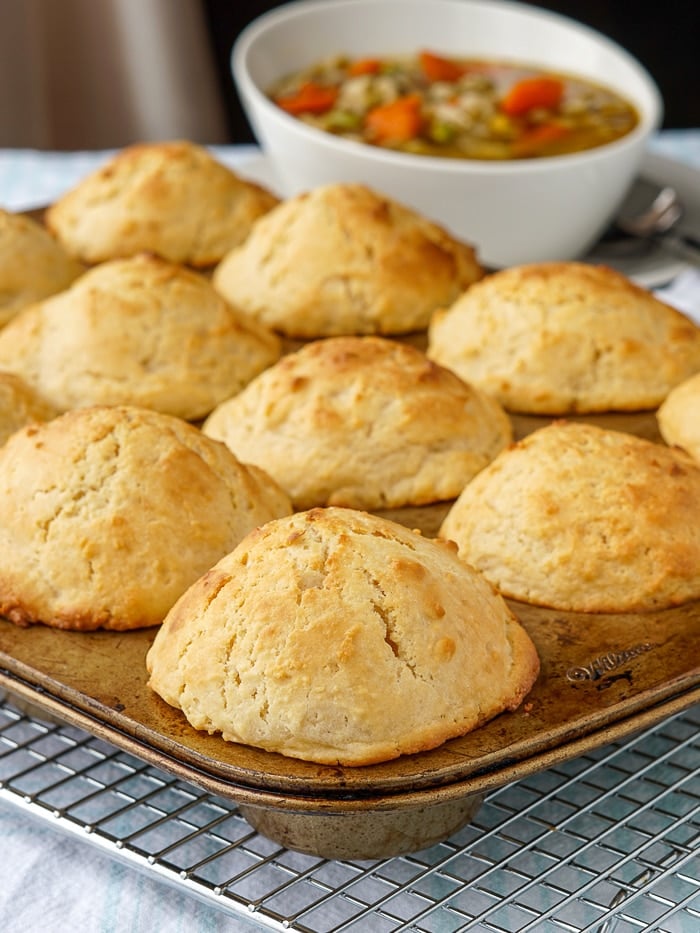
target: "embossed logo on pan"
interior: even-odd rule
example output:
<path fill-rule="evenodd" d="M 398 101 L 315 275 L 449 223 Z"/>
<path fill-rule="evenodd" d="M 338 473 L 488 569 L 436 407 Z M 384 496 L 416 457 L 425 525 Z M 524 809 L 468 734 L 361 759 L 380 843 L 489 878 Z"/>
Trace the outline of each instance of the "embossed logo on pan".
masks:
<path fill-rule="evenodd" d="M 568 680 L 574 682 L 595 681 L 624 664 L 625 662 L 653 649 L 655 645 L 648 643 L 644 643 L 618 652 L 614 651 L 597 657 L 585 665 L 569 668 L 566 675 Z"/>

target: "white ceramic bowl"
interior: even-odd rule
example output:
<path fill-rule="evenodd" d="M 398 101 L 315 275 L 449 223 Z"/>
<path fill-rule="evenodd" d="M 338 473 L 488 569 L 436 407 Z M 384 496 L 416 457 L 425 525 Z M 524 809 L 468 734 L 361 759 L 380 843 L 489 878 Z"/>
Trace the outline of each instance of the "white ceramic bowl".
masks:
<path fill-rule="evenodd" d="M 477 247 L 481 261 L 496 268 L 531 261 L 578 258 L 601 234 L 634 177 L 650 134 L 658 128 L 663 110 L 659 91 L 647 71 L 620 46 L 580 23 L 542 9 L 507 0 L 302 0 L 276 8 L 258 18 L 241 32 L 232 51 L 232 73 L 251 126 L 280 183 L 281 195 L 290 196 L 331 181 L 363 182 L 427 215 Z M 455 55 L 514 60 L 549 67 L 611 86 L 636 104 L 641 118 L 637 128 L 619 141 L 581 153 L 526 161 L 492 162 L 447 159 L 393 152 L 343 139 L 308 126 L 272 104 L 264 93 L 276 79 L 336 53 L 360 56 L 415 52 L 422 48 Z"/>

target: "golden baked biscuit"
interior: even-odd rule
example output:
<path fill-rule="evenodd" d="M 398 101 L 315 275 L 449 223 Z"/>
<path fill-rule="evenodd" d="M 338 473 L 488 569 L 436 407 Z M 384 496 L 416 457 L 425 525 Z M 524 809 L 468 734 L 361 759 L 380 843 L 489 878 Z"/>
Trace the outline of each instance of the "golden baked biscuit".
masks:
<path fill-rule="evenodd" d="M 70 289 L 23 310 L 0 333 L 0 367 L 17 373 L 57 409 L 66 410 L 84 405 L 130 404 L 154 409 L 190 420 L 202 418 L 222 400 L 228 398 L 279 357 L 282 348 L 278 336 L 235 311 L 200 274 L 152 256 L 142 255 L 99 265 L 83 275 Z"/>
<path fill-rule="evenodd" d="M 258 528 L 185 593 L 168 615 L 147 656 L 150 686 L 168 703 L 181 710 L 192 726 L 229 740 L 324 764 L 366 765 L 429 749 L 471 730 L 505 710 L 515 710 L 536 680 L 540 662 L 526 631 L 486 581 L 457 557 L 455 548 L 361 511 L 331 508 L 298 513 Z"/>
<path fill-rule="evenodd" d="M 428 356 L 495 396 L 509 411 L 551 415 L 579 412 L 636 411 L 656 408 L 674 386 L 700 369 L 700 327 L 616 271 L 606 267 L 574 262 L 528 264 L 496 272 L 467 290 L 452 306 L 435 314 L 429 329 Z"/>
<path fill-rule="evenodd" d="M 657 420 L 662 438 L 670 445 L 674 445 L 683 449 L 700 463 L 700 372 L 673 388 L 657 412 Z"/>
<path fill-rule="evenodd" d="M 5 443 L 9 436 L 21 427 L 34 422 L 48 421 L 59 413 L 41 398 L 22 378 L 12 373 L 0 371 L 0 445 Z"/>
<path fill-rule="evenodd" d="M 19 625 L 39 622 L 62 629 L 91 630 L 99 628 L 125 630 L 159 624 L 176 599 L 203 573 L 237 545 L 252 528 L 290 512 L 289 499 L 264 472 L 241 464 L 225 446 L 203 436 L 197 428 L 170 416 L 143 409 L 116 406 L 77 409 L 44 424 L 19 429 L 0 450 L 0 613 Z"/>
<path fill-rule="evenodd" d="M 425 504 L 455 498 L 472 477 L 512 440 L 511 420 L 497 402 L 429 360 L 417 348 L 379 337 L 332 337 L 310 343 L 296 352 L 283 357 L 249 384 L 241 393 L 219 405 L 202 425 L 205 433 L 226 443 L 241 459 L 262 466 L 290 495 L 297 509 L 326 504 L 375 509 Z"/>
<path fill-rule="evenodd" d="M 446 516 L 439 534 L 456 542 L 462 557 L 485 575 L 504 596 L 532 604 L 583 612 L 640 612 L 663 609 L 700 599 L 700 467 L 681 452 L 635 436 L 580 423 L 556 422 L 534 432 L 505 451 L 469 483 Z"/>
<path fill-rule="evenodd" d="M 26 215 L 9 212 L 0 208 L 0 327 L 8 321 L 24 307 L 67 288 L 84 270 L 83 266 L 65 251 L 63 247 L 40 223 Z"/>
<path fill-rule="evenodd" d="M 245 242 L 230 252 L 214 270 L 213 283 L 229 300 L 273 329 L 288 336 L 305 338 L 359 334 L 401 334 L 424 329 L 434 308 L 454 301 L 464 288 L 484 274 L 471 247 L 412 210 L 359 184 L 340 183 L 321 186 L 279 204 L 260 221 Z"/>
<path fill-rule="evenodd" d="M 200 267 L 213 266 L 229 250 L 245 239 L 255 221 L 278 202 L 277 197 L 260 185 L 245 179 L 215 159 L 207 149 L 186 140 L 136 144 L 121 150 L 104 165 L 87 176 L 49 207 L 46 213 L 47 226 L 70 253 L 88 264 L 150 252 L 174 262 Z"/>

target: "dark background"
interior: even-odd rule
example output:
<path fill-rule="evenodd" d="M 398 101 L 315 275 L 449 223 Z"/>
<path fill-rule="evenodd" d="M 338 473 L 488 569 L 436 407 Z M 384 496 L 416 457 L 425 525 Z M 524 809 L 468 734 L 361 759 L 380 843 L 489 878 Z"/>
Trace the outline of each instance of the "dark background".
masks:
<path fill-rule="evenodd" d="M 650 4 L 640 0 L 562 0 L 532 4 L 567 15 L 600 31 L 621 45 L 644 65 L 659 85 L 665 104 L 664 128 L 700 128 L 700 0 L 663 0 Z M 231 48 L 236 37 L 247 23 L 262 13 L 283 4 L 270 0 L 203 0 L 229 125 L 230 142 L 236 143 L 253 141 L 252 133 L 243 113 L 232 82 L 229 62 Z"/>

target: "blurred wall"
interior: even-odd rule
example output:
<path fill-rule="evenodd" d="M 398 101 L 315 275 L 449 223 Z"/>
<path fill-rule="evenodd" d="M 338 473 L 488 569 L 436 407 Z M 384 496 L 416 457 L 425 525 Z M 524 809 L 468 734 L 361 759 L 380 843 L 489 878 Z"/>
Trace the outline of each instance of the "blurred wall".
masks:
<path fill-rule="evenodd" d="M 280 0 L 0 0 L 0 147 L 28 147 L 62 149 L 114 148 L 139 140 L 186 138 L 203 143 L 246 142 L 253 138 L 233 86 L 229 63 L 231 47 L 240 30 L 260 13 L 280 5 Z M 665 127 L 700 127 L 700 58 L 697 47 L 700 30 L 700 2 L 696 0 L 668 0 L 652 7 L 634 0 L 538 0 L 538 5 L 572 16 L 606 33 L 639 58 L 657 80 L 665 100 Z"/>
<path fill-rule="evenodd" d="M 659 84 L 665 103 L 664 127 L 669 128 L 700 127 L 700 0 L 665 0 L 659 3 L 646 4 L 636 0 L 536 0 L 533 4 L 574 18 L 603 32 L 638 58 Z M 279 0 L 203 0 L 212 39 L 219 77 L 226 104 L 230 136 L 238 142 L 252 138 L 230 78 L 229 63 L 230 50 L 236 36 L 247 23 L 261 13 L 281 5 Z"/>
<path fill-rule="evenodd" d="M 133 141 L 180 137 L 208 143 L 226 142 L 230 128 L 205 11 L 200 0 L 0 0 L 0 146 L 67 149 L 119 147 Z"/>

